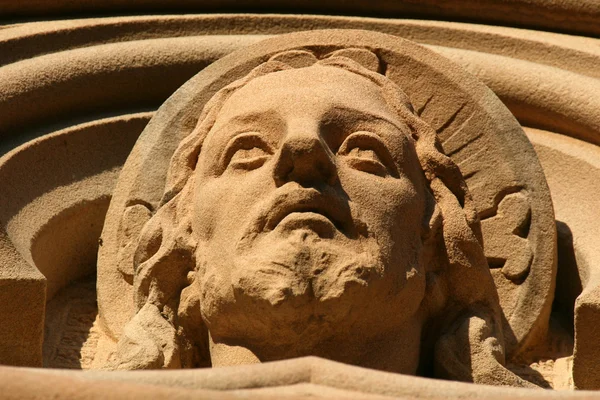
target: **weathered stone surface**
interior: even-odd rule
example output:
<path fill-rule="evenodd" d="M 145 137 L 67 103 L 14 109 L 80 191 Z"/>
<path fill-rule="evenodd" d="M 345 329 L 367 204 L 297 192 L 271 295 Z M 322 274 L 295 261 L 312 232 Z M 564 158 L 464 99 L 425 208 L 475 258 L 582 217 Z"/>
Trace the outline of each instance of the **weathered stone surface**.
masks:
<path fill-rule="evenodd" d="M 43 323 L 45 314 L 46 280 L 40 272 L 24 260 L 15 249 L 4 231 L 0 229 L 0 255 L 2 262 L 0 272 L 0 363 L 10 365 L 35 366 L 42 366 Z"/>
<path fill-rule="evenodd" d="M 516 386 L 532 383 L 557 389 L 598 389 L 596 330 L 597 313 L 597 194 L 595 188 L 600 132 L 597 39 L 527 30 L 449 22 L 296 15 L 175 15 L 36 22 L 8 25 L 0 31 L 0 147 L 9 153 L 0 159 L 0 218 L 5 234 L 1 247 L 0 363 L 82 369 L 222 366 L 315 355 L 381 370 Z M 432 233 L 420 233 L 422 248 L 443 249 L 460 265 L 478 266 L 450 279 L 438 262 L 410 263 L 419 250 L 418 241 L 366 269 L 335 289 L 335 260 L 351 260 L 350 254 L 383 254 L 423 228 L 402 217 L 403 234 L 384 239 L 380 215 L 390 215 L 392 203 L 374 182 L 394 182 L 400 153 L 393 149 L 390 165 L 366 138 L 338 144 L 318 129 L 321 145 L 310 147 L 310 124 L 294 133 L 296 116 L 319 122 L 319 108 L 331 102 L 357 101 L 373 115 L 389 106 L 346 68 L 353 64 L 396 82 L 415 108 L 414 115 L 437 133 L 441 149 L 460 167 L 473 201 L 453 189 L 461 208 L 452 210 L 432 185 L 438 208 L 424 207 Z M 489 388 L 449 386 L 373 370 L 356 372 L 374 379 L 355 387 L 352 370 L 323 360 L 299 361 L 272 365 L 291 378 L 269 377 L 270 364 L 212 371 L 137 374 L 117 373 L 112 379 L 200 389 L 228 390 L 232 396 L 346 396 L 373 398 L 380 396 L 503 396 Z M 264 72 L 217 107 L 216 127 L 243 109 L 268 106 L 284 117 L 288 140 L 263 115 L 258 133 L 246 134 L 236 154 L 256 161 L 240 177 L 274 170 L 252 184 L 242 179 L 218 195 L 220 185 L 204 191 L 221 173 L 209 172 L 212 138 L 202 147 L 199 172 L 192 173 L 171 154 L 195 158 L 192 132 L 207 100 L 228 83 L 240 79 L 269 59 L 284 70 Z M 479 4 L 476 18 L 488 22 L 498 6 L 513 10 L 512 25 L 560 26 L 563 31 L 592 33 L 593 4 L 547 3 Z M 313 32 L 254 45 L 213 64 L 189 82 L 164 104 L 139 140 L 117 183 L 120 167 L 144 124 L 167 96 L 199 70 L 231 52 L 276 34 L 310 29 L 359 27 L 400 36 L 423 44 L 477 76 L 499 96 L 510 112 L 483 86 L 450 62 L 400 39 L 357 40 L 377 34 L 347 32 L 340 43 L 334 33 L 323 42 L 301 42 Z M 297 208 L 296 203 L 304 205 L 273 231 L 253 231 L 260 251 L 240 257 L 232 232 L 245 227 L 244 220 Z M 147 396 L 152 392 L 132 385 L 103 387 L 101 372 L 82 384 L 76 374 L 43 389 L 50 397 L 67 389 L 85 399 L 102 391 Z M 244 209 L 269 191 L 271 179 L 277 190 L 291 183 L 307 188 L 340 187 L 322 202 L 285 194 L 287 200 Z M 35 372 L 5 369 L 15 397 L 26 397 Z M 417 283 L 396 298 L 384 287 L 399 276 L 390 265 L 412 265 L 406 281 Z M 261 271 L 261 263 L 278 257 L 292 262 L 290 269 L 245 275 L 235 269 L 244 264 Z M 310 252 L 275 250 L 299 231 Z M 427 15 L 469 16 L 471 4 L 438 8 Z M 484 253 L 461 240 L 480 233 L 473 216 L 480 217 Z M 215 393 L 166 389 L 153 395 L 211 396 Z M 537 158 L 511 113 L 524 125 L 544 168 L 552 199 Z M 351 220 L 343 216 L 336 192 L 349 197 Z M 245 375 L 251 387 L 274 387 L 247 392 L 231 382 Z M 386 10 L 420 13 L 418 6 L 403 2 Z M 357 214 L 367 230 L 357 236 L 348 231 Z M 425 298 L 419 303 L 420 267 L 426 266 Z M 495 291 L 485 273 L 479 276 L 484 254 L 491 269 Z M 469 228 L 452 223 L 464 205 Z M 98 276 L 99 309 L 95 301 L 96 249 L 100 249 Z M 418 194 L 411 209 L 399 213 L 419 220 Z M 354 243 L 342 257 L 329 243 Z M 157 255 L 165 273 L 142 265 Z M 70 9 L 59 1 L 50 8 L 57 16 Z M 312 261 L 317 251 L 330 254 L 326 262 Z M 374 177 L 353 187 L 357 173 Z M 349 65 L 327 66 L 327 60 L 351 60 Z M 269 146 L 257 145 L 266 125 Z M 324 126 L 336 126 L 347 117 L 329 118 Z M 408 192 L 399 191 L 393 199 L 412 199 Z M 109 200 L 111 205 L 101 237 L 100 230 Z M 406 181 L 420 188 L 413 170 Z M 421 165 L 427 151 L 416 149 Z M 536 13 L 519 13 L 536 5 Z"/>

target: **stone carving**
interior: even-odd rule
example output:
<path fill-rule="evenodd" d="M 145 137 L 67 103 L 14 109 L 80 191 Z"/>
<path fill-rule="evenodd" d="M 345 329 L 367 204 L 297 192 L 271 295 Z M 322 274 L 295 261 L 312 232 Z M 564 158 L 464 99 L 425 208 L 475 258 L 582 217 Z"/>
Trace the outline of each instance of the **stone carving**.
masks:
<path fill-rule="evenodd" d="M 531 210 L 526 197 L 520 193 L 514 193 L 505 197 L 498 206 L 498 213 L 493 217 L 488 218 L 483 222 L 484 230 L 487 234 L 484 238 L 487 258 L 491 268 L 500 268 L 503 275 L 511 281 L 516 282 L 523 281 L 529 273 L 533 255 L 530 245 L 526 238 L 531 220 Z"/>
<path fill-rule="evenodd" d="M 594 385 L 583 372 L 584 355 L 574 367 L 572 334 L 562 331 L 550 317 L 556 274 L 556 239 L 552 207 L 543 172 L 520 126 L 489 90 L 445 59 L 401 39 L 363 31 L 326 31 L 294 34 L 261 43 L 224 58 L 196 76 L 167 101 L 142 134 L 123 169 L 99 240 L 98 279 L 98 314 L 90 279 L 64 290 L 46 253 L 67 257 L 52 247 L 52 226 L 27 226 L 29 209 L 17 214 L 18 204 L 11 202 L 2 211 L 10 246 L 50 277 L 50 298 L 58 293 L 46 308 L 45 366 L 91 369 L 170 369 L 251 364 L 313 355 L 378 370 L 500 385 L 571 387 L 570 370 L 580 374 L 577 382 Z M 582 313 L 594 300 L 589 289 L 575 321 L 581 327 L 595 316 Z M 322 368 L 321 360 L 290 361 L 285 368 Z M 5 179 L 19 163 L 15 156 L 0 163 Z M 30 256 L 26 255 L 29 233 L 37 231 Z M 590 342 L 578 336 L 580 350 Z"/>
<path fill-rule="evenodd" d="M 97 328 L 97 306 L 95 300 L 95 294 L 93 282 L 85 281 L 78 285 L 71 286 L 71 290 L 64 291 L 49 306 L 46 312 L 54 323 L 47 324 L 43 352 L 45 366 L 52 368 L 91 369 L 95 357 L 97 341 L 100 334 Z"/>
<path fill-rule="evenodd" d="M 479 159 L 491 135 L 482 133 L 487 124 L 471 101 L 446 88 L 444 93 L 459 100 L 459 108 L 439 111 L 445 99 L 432 87 L 427 98 L 417 96 L 417 108 L 398 83 L 412 78 L 393 58 L 386 59 L 362 46 L 318 49 L 291 48 L 276 52 L 211 95 L 192 130 L 174 145 L 164 191 L 151 189 L 153 199 L 129 197 L 120 209 L 119 187 L 113 203 L 119 228 L 106 224 L 99 260 L 100 315 L 113 347 L 103 367 L 122 369 L 191 367 L 247 363 L 313 355 L 384 370 L 496 384 L 528 385 L 505 368 L 505 329 L 509 352 L 520 347 L 503 315 L 481 246 L 482 240 L 476 203 L 482 203 L 484 213 L 493 208 L 503 180 L 514 187 L 516 178 L 510 171 L 498 174 L 500 182 L 489 183 L 488 163 Z M 116 285 L 125 285 L 134 303 L 118 302 L 123 311 L 110 313 L 113 301 L 103 300 L 103 285 L 113 291 Z M 467 177 L 475 181 L 476 197 L 472 200 L 458 166 L 442 152 L 440 138 L 448 152 L 473 171 Z M 502 242 L 506 233 L 490 224 L 486 235 Z M 508 263 L 513 268 L 531 269 L 530 259 Z M 422 78 L 413 77 L 412 90 L 425 84 Z M 356 32 L 358 44 L 369 39 L 368 34 Z M 509 246 L 489 253 L 491 258 L 513 248 Z M 489 220 L 505 224 L 502 212 Z M 462 357 L 459 349 L 469 346 L 472 350 Z M 120 181 L 130 183 L 126 169 Z M 302 41 L 321 36 L 303 34 Z M 528 318 L 536 322 L 539 313 Z"/>
<path fill-rule="evenodd" d="M 435 347 L 433 367 L 439 375 L 455 379 L 505 383 L 509 371 L 497 372 L 504 359 L 499 305 L 480 244 L 481 238 L 476 212 L 457 166 L 439 150 L 436 132 L 416 116 L 407 96 L 392 81 L 351 59 L 353 54 L 368 67 L 378 68 L 377 56 L 365 50 L 353 49 L 331 54 L 304 67 L 311 53 L 297 51 L 276 56 L 218 92 L 206 106 L 193 133 L 181 142 L 172 159 L 162 204 L 142 232 L 134 258 L 134 294 L 138 312 L 125 327 L 116 354 L 116 369 L 196 367 L 206 362 L 207 335 L 201 329 L 209 330 L 211 364 L 222 365 L 316 355 L 364 366 L 410 374 L 432 367 L 427 355 Z M 481 358 L 479 365 L 469 365 L 468 359 L 454 358 L 463 346 L 471 347 L 470 357 Z"/>

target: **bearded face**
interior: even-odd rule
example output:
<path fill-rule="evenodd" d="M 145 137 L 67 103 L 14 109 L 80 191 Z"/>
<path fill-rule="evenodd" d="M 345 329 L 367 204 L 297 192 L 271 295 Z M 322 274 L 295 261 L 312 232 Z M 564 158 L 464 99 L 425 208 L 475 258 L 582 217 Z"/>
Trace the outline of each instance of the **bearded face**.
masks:
<path fill-rule="evenodd" d="M 430 200 L 408 127 L 388 106 L 379 86 L 364 77 L 339 68 L 315 65 L 310 67 L 276 72 L 254 79 L 236 92 L 226 101 L 204 143 L 195 173 L 193 232 L 198 241 L 196 278 L 203 318 L 214 342 L 245 346 L 265 360 L 313 354 L 327 356 L 328 343 L 339 340 L 374 340 L 403 326 L 421 325 L 419 311 L 425 288 L 425 275 L 420 259 L 426 204 Z"/>

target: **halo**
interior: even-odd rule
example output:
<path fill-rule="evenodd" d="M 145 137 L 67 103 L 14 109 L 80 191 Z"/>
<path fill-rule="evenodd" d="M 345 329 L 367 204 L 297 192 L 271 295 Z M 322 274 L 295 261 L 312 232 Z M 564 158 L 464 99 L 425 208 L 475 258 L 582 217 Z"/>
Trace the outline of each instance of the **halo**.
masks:
<path fill-rule="evenodd" d="M 219 89 L 249 73 L 252 69 L 280 53 L 296 50 L 300 53 L 310 52 L 317 57 L 345 49 L 366 49 L 377 55 L 379 60 L 378 71 L 397 83 L 409 97 L 419 115 L 436 130 L 446 153 L 459 165 L 475 201 L 482 223 L 485 252 L 498 290 L 505 319 L 505 337 L 509 356 L 527 348 L 531 341 L 545 333 L 552 303 L 556 271 L 556 236 L 551 198 L 541 166 L 531 145 L 518 122 L 489 88 L 451 61 L 415 43 L 393 36 L 369 31 L 353 30 L 322 30 L 281 35 L 234 52 L 207 67 L 187 82 L 164 103 L 142 133 L 123 168 L 108 211 L 102 236 L 103 244 L 99 251 L 97 284 L 99 315 L 105 332 L 116 340 L 134 311 L 131 278 L 133 272 L 132 253 L 142 226 L 156 211 L 163 193 L 169 161 L 179 142 L 192 131 L 205 104 Z"/>

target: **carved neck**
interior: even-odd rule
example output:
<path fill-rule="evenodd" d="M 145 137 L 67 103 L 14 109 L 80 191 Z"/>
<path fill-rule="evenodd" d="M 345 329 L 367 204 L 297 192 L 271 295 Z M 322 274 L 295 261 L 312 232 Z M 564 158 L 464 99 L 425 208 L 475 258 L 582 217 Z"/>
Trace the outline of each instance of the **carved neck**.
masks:
<path fill-rule="evenodd" d="M 239 365 L 255 364 L 260 363 L 260 361 L 257 356 L 248 349 L 238 346 L 231 346 L 220 343 L 215 343 L 209 333 L 209 347 L 212 367 L 217 367 Z"/>
<path fill-rule="evenodd" d="M 254 364 L 269 361 L 305 356 L 317 356 L 350 364 L 386 371 L 414 375 L 416 375 L 419 359 L 421 328 L 420 324 L 407 324 L 398 332 L 390 334 L 379 340 L 365 340 L 353 342 L 340 341 L 338 345 L 327 344 L 326 350 L 317 350 L 303 354 L 286 355 L 279 357 L 261 357 L 245 347 L 237 346 L 231 346 L 221 343 L 214 343 L 209 334 L 211 363 L 215 367 Z"/>

